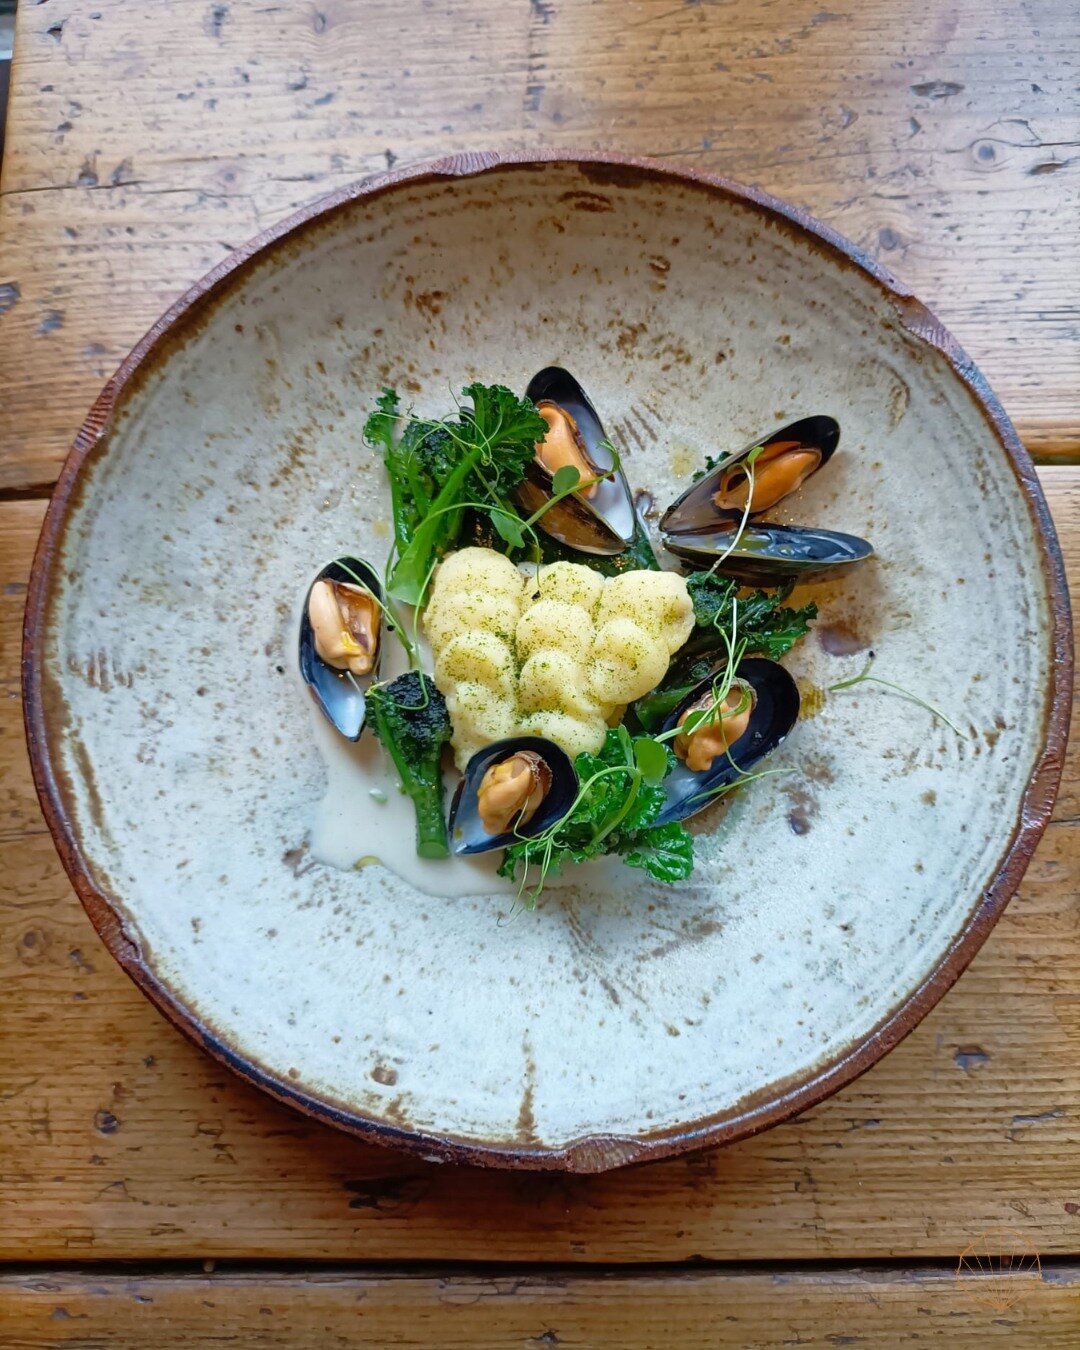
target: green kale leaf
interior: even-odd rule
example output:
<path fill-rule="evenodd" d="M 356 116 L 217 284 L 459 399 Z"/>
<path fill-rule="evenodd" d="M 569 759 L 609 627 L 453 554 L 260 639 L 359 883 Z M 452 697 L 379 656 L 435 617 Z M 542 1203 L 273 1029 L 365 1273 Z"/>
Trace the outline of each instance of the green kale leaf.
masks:
<path fill-rule="evenodd" d="M 693 873 L 694 861 L 692 837 L 680 822 L 671 822 L 664 825 L 652 827 L 639 832 L 631 847 L 621 851 L 622 860 L 629 866 L 645 870 L 656 879 L 669 884 L 687 878 Z"/>

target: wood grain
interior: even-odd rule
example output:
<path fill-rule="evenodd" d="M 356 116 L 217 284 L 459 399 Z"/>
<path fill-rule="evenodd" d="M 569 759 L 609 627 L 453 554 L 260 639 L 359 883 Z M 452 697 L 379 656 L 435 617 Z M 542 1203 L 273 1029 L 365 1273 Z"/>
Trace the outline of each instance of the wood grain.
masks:
<path fill-rule="evenodd" d="M 1042 1275 L 993 1283 L 960 1281 L 952 1268 L 823 1272 L 651 1273 L 631 1276 L 449 1274 L 416 1278 L 341 1272 L 294 1274 L 233 1273 L 143 1276 L 49 1273 L 0 1277 L 0 1318 L 8 1350 L 59 1350 L 64 1347 L 140 1350 L 153 1343 L 174 1350 L 203 1350 L 206 1346 L 437 1347 L 442 1350 L 585 1347 L 591 1350 L 757 1350 L 778 1345 L 899 1347 L 936 1341 L 958 1349 L 1008 1344 L 1070 1350 L 1077 1344 L 1080 1273 L 1075 1266 L 1044 1266 Z"/>
<path fill-rule="evenodd" d="M 908 1254 L 952 1260 L 987 1228 L 1016 1228 L 1046 1257 L 1080 1251 L 1080 966 L 1075 957 L 1080 914 L 1080 743 L 1069 754 L 1058 810 L 1017 897 L 958 987 L 902 1046 L 845 1092 L 789 1124 L 731 1148 L 599 1177 L 519 1176 L 424 1164 L 337 1135 L 269 1102 L 184 1042 L 134 989 L 102 948 L 62 874 L 32 796 L 14 676 L 24 584 L 44 505 L 22 500 L 0 506 L 0 826 L 5 882 L 0 894 L 0 1139 L 0 1259 L 245 1258 L 603 1262 L 887 1257 Z M 1080 469 L 1053 467 L 1041 472 L 1073 577 L 1080 581 Z"/>
<path fill-rule="evenodd" d="M 283 6 L 244 1 L 147 7 L 141 0 L 119 0 L 94 8 L 74 0 L 20 6 L 7 152 L 0 189 L 0 368 L 8 374 L 0 421 L 0 491 L 46 490 L 90 402 L 121 356 L 166 305 L 231 248 L 312 198 L 380 168 L 461 148 L 553 145 L 603 146 L 684 160 L 757 184 L 816 212 L 895 271 L 952 327 L 1000 393 L 1034 454 L 1080 455 L 1080 238 L 1076 230 L 1080 160 L 1076 83 L 1080 30 L 1063 0 L 1030 0 L 1021 7 L 977 0 L 873 0 L 823 9 L 817 0 L 721 3 L 702 0 L 331 0 Z"/>

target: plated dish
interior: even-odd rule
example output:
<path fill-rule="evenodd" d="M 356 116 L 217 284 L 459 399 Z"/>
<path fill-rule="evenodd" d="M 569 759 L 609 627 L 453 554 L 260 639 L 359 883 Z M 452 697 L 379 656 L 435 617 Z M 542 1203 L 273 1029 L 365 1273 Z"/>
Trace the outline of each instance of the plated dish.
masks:
<path fill-rule="evenodd" d="M 1060 559 L 1035 475 L 1004 415 L 957 345 L 910 295 L 827 229 L 780 203 L 721 180 L 609 155 L 465 156 L 371 181 L 309 209 L 224 261 L 146 335 L 92 409 L 56 488 L 30 582 L 24 667 L 29 745 L 44 812 L 74 884 L 109 950 L 174 1023 L 246 1080 L 331 1124 L 423 1155 L 500 1166 L 597 1170 L 746 1136 L 818 1101 L 874 1062 L 915 1025 L 968 963 L 1017 885 L 1053 804 L 1071 693 L 1070 625 Z M 814 567 L 817 530 L 871 542 L 876 559 L 801 582 L 782 607 L 818 610 L 808 632 L 784 653 L 743 654 L 782 665 L 801 695 L 798 720 L 750 772 L 769 771 L 677 825 L 693 834 L 693 874 L 671 885 L 614 855 L 550 871 L 532 915 L 515 879 L 496 875 L 504 850 L 454 853 L 445 797 L 448 858 L 418 856 L 416 811 L 390 755 L 369 729 L 350 741 L 320 713 L 301 676 L 299 630 L 315 575 L 339 558 L 369 562 L 371 584 L 384 586 L 396 529 L 382 445 L 365 443 L 362 422 L 383 387 L 400 391 L 400 411 L 445 419 L 461 386 L 502 384 L 521 399 L 540 369 L 570 370 L 602 422 L 666 576 L 707 572 L 712 562 L 665 515 L 713 455 L 755 446 L 806 417 L 832 418 L 841 436 L 828 462 L 741 532 L 751 566 L 784 529 L 792 563 Z M 381 665 L 354 678 L 389 686 L 409 665 L 384 625 Z M 873 651 L 871 672 L 934 705 L 964 734 L 881 684 L 853 684 Z M 451 653 L 444 680 L 447 704 L 471 671 Z M 444 654 L 464 613 L 446 591 Z M 727 579 L 741 593 L 779 588 L 747 572 Z M 504 537 L 458 544 L 511 552 Z M 601 554 L 572 562 L 597 577 Z M 695 638 L 666 654 L 673 671 Z M 439 673 L 422 651 L 414 675 Z"/>
<path fill-rule="evenodd" d="M 416 813 L 416 855 L 432 860 L 502 851 L 498 874 L 518 883 L 517 896 L 531 909 L 552 877 L 601 857 L 615 857 L 668 885 L 690 878 L 694 863 L 693 837 L 684 826 L 734 791 L 772 773 L 761 762 L 784 741 L 799 716 L 801 693 L 780 659 L 807 633 L 818 607 L 787 605 L 794 584 L 845 573 L 874 554 L 868 541 L 828 530 L 770 523 L 768 517 L 831 460 L 840 439 L 839 424 L 827 415 L 802 417 L 742 448 L 710 455 L 659 521 L 663 548 L 685 563 L 684 572 L 663 570 L 618 454 L 582 384 L 564 368 L 547 367 L 532 378 L 524 395 L 477 383 L 464 388 L 455 413 L 439 420 L 404 411 L 397 390 L 386 388 L 364 425 L 364 440 L 382 456 L 395 539 L 381 573 L 364 557 L 342 556 L 321 567 L 306 594 L 299 627 L 298 666 L 319 710 L 342 737 L 355 743 L 369 727 Z M 356 811 L 372 818 L 378 849 L 357 859 L 397 871 L 410 844 L 377 822 L 388 795 L 374 781 Z M 447 825 L 443 760 L 449 744 L 457 771 Z M 868 663 L 863 675 L 839 683 L 840 690 L 872 679 Z M 384 658 L 404 671 L 381 679 Z M 930 715 L 949 720 L 912 695 Z"/>

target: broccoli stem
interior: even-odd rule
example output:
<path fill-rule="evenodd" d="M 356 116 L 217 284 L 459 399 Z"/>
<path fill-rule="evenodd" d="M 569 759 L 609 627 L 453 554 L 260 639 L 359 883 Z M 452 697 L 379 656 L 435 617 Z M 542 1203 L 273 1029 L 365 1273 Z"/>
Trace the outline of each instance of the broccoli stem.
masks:
<path fill-rule="evenodd" d="M 413 801 L 416 818 L 416 847 L 418 856 L 428 859 L 443 859 L 449 856 L 449 846 L 444 813 L 443 787 L 441 777 L 437 785 L 419 784 L 406 785 L 406 789 Z"/>
<path fill-rule="evenodd" d="M 430 566 L 431 558 L 445 527 L 443 511 L 462 497 L 465 484 L 481 459 L 482 447 L 476 447 L 465 456 L 450 474 L 432 504 L 429 513 L 416 530 L 408 546 L 402 553 L 391 575 L 390 588 L 392 595 L 406 603 L 417 603 L 420 598 L 422 586 Z"/>
<path fill-rule="evenodd" d="M 431 859 L 441 859 L 449 856 L 449 848 L 444 806 L 444 788 L 438 758 L 434 766 L 434 777 L 429 777 L 421 771 L 432 766 L 410 763 L 394 735 L 392 729 L 381 715 L 381 709 L 376 709 L 376 719 L 379 723 L 379 737 L 390 755 L 404 790 L 413 802 L 416 818 L 416 847 L 419 856 Z"/>
<path fill-rule="evenodd" d="M 391 491 L 391 512 L 397 548 L 399 554 L 407 548 L 411 540 L 413 531 L 413 515 L 407 495 L 396 473 L 387 460 L 387 465 Z"/>

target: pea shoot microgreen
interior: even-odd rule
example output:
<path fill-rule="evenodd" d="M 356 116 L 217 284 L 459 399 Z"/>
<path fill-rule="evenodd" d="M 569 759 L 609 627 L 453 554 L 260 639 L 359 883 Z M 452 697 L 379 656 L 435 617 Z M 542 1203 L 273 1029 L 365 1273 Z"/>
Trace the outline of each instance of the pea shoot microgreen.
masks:
<path fill-rule="evenodd" d="M 751 512 L 755 487 L 755 463 L 764 451 L 764 446 L 755 446 L 740 464 L 745 468 L 747 480 L 747 495 L 742 517 L 730 543 L 723 553 L 719 555 L 708 571 L 714 573 L 738 546 L 743 535 Z"/>
<path fill-rule="evenodd" d="M 918 695 L 900 685 L 870 673 L 877 657 L 874 652 L 870 652 L 863 668 L 857 675 L 825 687 L 827 693 L 835 693 L 854 688 L 865 683 L 872 683 L 886 688 L 930 713 L 933 717 L 946 725 L 959 737 L 965 740 L 970 739 L 969 734 L 963 731 L 942 711 Z"/>

